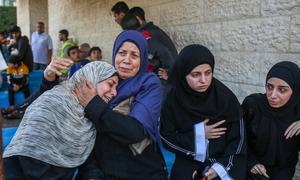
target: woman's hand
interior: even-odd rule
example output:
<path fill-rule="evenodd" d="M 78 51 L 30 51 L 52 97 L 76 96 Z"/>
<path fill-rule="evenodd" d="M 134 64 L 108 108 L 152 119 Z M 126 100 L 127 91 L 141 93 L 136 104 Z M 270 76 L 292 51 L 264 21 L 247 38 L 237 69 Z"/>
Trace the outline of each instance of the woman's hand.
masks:
<path fill-rule="evenodd" d="M 217 177 L 218 175 L 214 169 L 212 168 L 210 168 L 204 175 L 206 176 L 207 180 L 211 180 Z"/>
<path fill-rule="evenodd" d="M 12 87 L 13 85 L 12 89 L 15 93 L 16 92 L 20 90 L 21 89 L 21 85 L 13 84 Z"/>
<path fill-rule="evenodd" d="M 269 177 L 265 168 L 264 165 L 260 164 L 257 164 L 253 166 L 251 170 L 252 173 L 255 174 L 259 174 L 264 176 L 268 178 L 269 178 Z"/>
<path fill-rule="evenodd" d="M 286 138 L 287 139 L 291 138 L 296 135 L 296 136 L 300 134 L 300 120 L 296 121 L 289 126 L 286 130 L 284 135 Z"/>
<path fill-rule="evenodd" d="M 168 73 L 166 69 L 160 68 L 159 67 L 158 74 L 159 78 L 164 80 L 168 80 Z"/>
<path fill-rule="evenodd" d="M 222 135 L 225 134 L 226 128 L 216 128 L 225 122 L 225 120 L 223 120 L 211 125 L 207 125 L 207 124 L 209 121 L 209 119 L 205 119 L 204 124 L 205 134 L 205 138 L 208 139 L 214 139 L 218 138 Z"/>
<path fill-rule="evenodd" d="M 56 57 L 54 58 L 53 58 L 49 65 L 47 67 L 44 72 L 44 78 L 49 81 L 54 81 L 56 77 L 56 75 L 59 76 L 63 75 L 62 74 L 62 72 L 60 71 L 68 69 L 73 65 L 73 61 L 69 59 L 66 58 Z"/>
<path fill-rule="evenodd" d="M 81 82 L 75 85 L 74 90 L 73 88 L 73 93 L 77 98 L 80 104 L 84 107 L 97 95 L 97 91 L 95 87 L 93 87 L 92 83 L 89 81 L 83 78 L 81 78 Z"/>

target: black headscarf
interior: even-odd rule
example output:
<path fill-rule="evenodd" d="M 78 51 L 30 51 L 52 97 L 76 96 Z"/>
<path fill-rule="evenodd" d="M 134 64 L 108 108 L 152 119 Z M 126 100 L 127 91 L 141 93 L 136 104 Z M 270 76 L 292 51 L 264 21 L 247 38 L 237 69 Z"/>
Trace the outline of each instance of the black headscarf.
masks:
<path fill-rule="evenodd" d="M 168 112 L 168 109 L 172 109 L 177 112 L 184 112 L 179 118 L 189 121 L 192 119 L 200 119 L 209 118 L 211 123 L 225 119 L 226 122 L 237 121 L 241 119 L 242 113 L 239 102 L 236 97 L 226 86 L 216 79 L 212 77 L 212 81 L 210 87 L 206 91 L 202 93 L 194 91 L 188 84 L 186 80 L 186 76 L 198 65 L 206 64 L 210 65 L 213 72 L 215 62 L 214 57 L 208 48 L 201 45 L 194 44 L 185 47 L 180 53 L 175 63 L 169 78 L 172 88 L 167 97 L 166 104 L 170 107 L 163 109 Z"/>
<path fill-rule="evenodd" d="M 293 159 L 297 154 L 298 148 L 297 141 L 295 144 L 295 137 L 289 140 L 285 140 L 284 133 L 287 128 L 295 121 L 300 119 L 300 69 L 295 63 L 284 61 L 276 64 L 271 68 L 267 75 L 266 82 L 271 78 L 276 77 L 286 82 L 291 88 L 293 92 L 288 102 L 283 106 L 279 108 L 273 108 L 269 105 L 266 94 L 253 94 L 249 96 L 244 100 L 243 105 L 248 115 L 245 118 L 250 122 L 248 122 L 251 134 L 248 133 L 249 145 L 255 155 L 261 163 L 268 165 L 286 165 L 290 159 Z"/>

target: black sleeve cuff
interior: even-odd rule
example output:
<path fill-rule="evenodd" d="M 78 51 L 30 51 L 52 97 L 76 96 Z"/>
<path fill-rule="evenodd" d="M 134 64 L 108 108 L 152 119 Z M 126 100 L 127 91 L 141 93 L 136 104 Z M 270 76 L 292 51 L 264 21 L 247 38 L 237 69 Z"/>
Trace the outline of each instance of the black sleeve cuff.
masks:
<path fill-rule="evenodd" d="M 49 81 L 43 77 L 42 82 L 40 87 L 40 91 L 43 92 L 44 92 L 51 89 L 56 85 L 59 84 L 59 79 L 56 75 L 56 79 L 53 81 Z"/>
<path fill-rule="evenodd" d="M 106 110 L 108 108 L 109 108 L 108 104 L 99 96 L 95 96 L 87 105 L 85 108 L 84 113 L 85 111 L 85 117 L 92 121 L 94 123 L 95 123 L 99 120 L 102 115 Z"/>

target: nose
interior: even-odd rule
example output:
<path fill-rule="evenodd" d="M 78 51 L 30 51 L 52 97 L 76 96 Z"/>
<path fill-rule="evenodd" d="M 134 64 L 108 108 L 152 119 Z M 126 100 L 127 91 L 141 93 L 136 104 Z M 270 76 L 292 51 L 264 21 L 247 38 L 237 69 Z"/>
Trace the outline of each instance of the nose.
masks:
<path fill-rule="evenodd" d="M 206 82 L 206 77 L 204 73 L 202 73 L 200 79 L 200 83 L 205 84 Z"/>
<path fill-rule="evenodd" d="M 115 97 L 117 94 L 116 88 L 113 88 L 112 92 L 111 93 L 112 97 Z"/>
<path fill-rule="evenodd" d="M 277 90 L 275 88 L 273 91 L 272 89 L 271 96 L 272 99 L 276 98 L 277 94 Z"/>
<path fill-rule="evenodd" d="M 130 54 L 128 53 L 124 58 L 123 63 L 130 64 L 131 62 L 130 58 Z"/>

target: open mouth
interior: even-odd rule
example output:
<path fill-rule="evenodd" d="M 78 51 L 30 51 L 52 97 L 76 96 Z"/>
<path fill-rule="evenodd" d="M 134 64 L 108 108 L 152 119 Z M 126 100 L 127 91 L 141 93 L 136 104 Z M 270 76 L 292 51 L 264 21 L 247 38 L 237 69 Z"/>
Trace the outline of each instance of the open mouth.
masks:
<path fill-rule="evenodd" d="M 110 97 L 104 96 L 102 97 L 105 102 L 107 103 L 112 99 Z"/>

